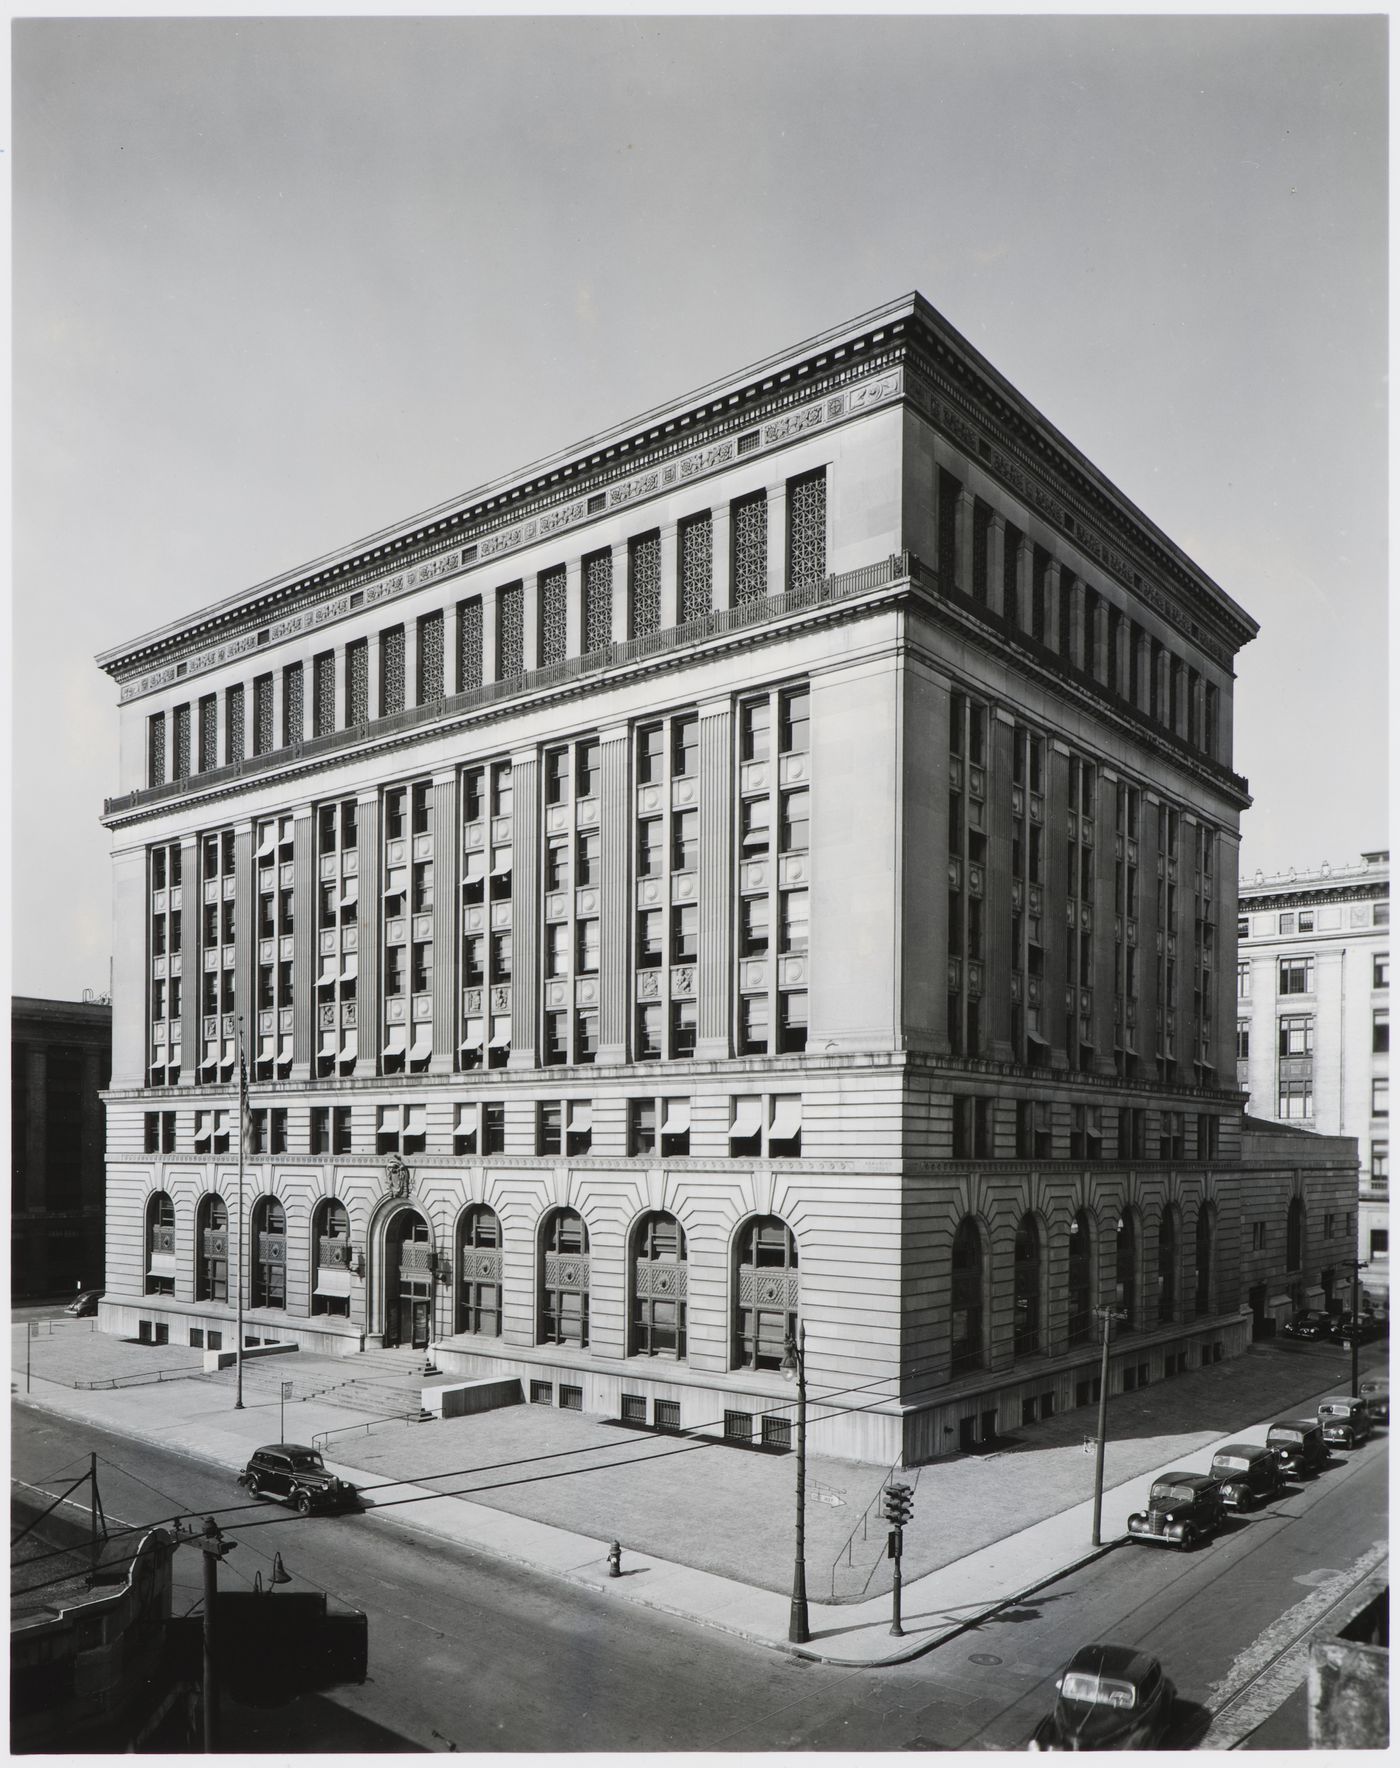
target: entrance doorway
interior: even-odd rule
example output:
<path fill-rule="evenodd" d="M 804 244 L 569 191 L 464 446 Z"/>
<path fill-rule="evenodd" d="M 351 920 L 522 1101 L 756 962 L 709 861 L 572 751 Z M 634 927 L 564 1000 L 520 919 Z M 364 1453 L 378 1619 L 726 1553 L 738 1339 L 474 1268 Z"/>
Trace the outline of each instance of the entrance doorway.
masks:
<path fill-rule="evenodd" d="M 428 1224 L 416 1210 L 403 1209 L 391 1221 L 386 1234 L 385 1277 L 386 1282 L 384 1340 L 386 1347 L 404 1345 L 426 1350 L 431 1337 L 432 1243 Z"/>

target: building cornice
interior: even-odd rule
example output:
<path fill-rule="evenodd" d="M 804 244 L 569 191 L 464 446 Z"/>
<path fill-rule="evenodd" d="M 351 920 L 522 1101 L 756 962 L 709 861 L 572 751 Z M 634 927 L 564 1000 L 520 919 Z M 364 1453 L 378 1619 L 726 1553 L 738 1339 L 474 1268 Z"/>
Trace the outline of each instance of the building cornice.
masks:
<path fill-rule="evenodd" d="M 1388 880 L 1383 877 L 1368 882 L 1354 881 L 1334 886 L 1318 885 L 1268 889 L 1249 889 L 1242 886 L 1239 892 L 1239 909 L 1241 913 L 1275 909 L 1290 910 L 1311 905 L 1348 903 L 1388 899 Z"/>

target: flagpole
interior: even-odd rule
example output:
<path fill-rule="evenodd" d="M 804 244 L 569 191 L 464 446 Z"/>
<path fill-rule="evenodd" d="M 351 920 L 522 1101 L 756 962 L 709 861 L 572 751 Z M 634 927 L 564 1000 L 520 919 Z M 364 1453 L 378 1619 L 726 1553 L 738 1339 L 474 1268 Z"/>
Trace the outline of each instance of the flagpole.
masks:
<path fill-rule="evenodd" d="M 236 1266 L 236 1392 L 235 1409 L 243 1409 L 243 1243 L 244 1239 L 243 1196 L 245 1144 L 248 1109 L 248 1088 L 243 1033 L 243 1017 L 238 1015 L 239 1092 L 238 1163 Z"/>

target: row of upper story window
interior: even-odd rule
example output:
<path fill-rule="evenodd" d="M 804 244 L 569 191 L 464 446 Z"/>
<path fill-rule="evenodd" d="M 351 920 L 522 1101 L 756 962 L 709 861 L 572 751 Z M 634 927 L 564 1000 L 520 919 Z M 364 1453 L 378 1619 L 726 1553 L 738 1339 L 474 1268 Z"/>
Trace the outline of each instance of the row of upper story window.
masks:
<path fill-rule="evenodd" d="M 1280 1076 L 1277 1082 L 1276 1105 L 1273 1116 L 1281 1120 L 1311 1120 L 1315 1117 L 1314 1078 L 1310 1072 L 1289 1072 Z M 1371 1116 L 1374 1120 L 1388 1118 L 1388 1077 L 1376 1077 L 1372 1079 Z"/>
<path fill-rule="evenodd" d="M 961 1159 L 1169 1161 L 1210 1160 L 1220 1155 L 1220 1114 L 1126 1105 L 1111 1108 L 1087 1103 L 1071 1103 L 1067 1117 L 1044 1100 L 1008 1100 L 985 1094 L 963 1094 L 953 1096 L 952 1158 Z"/>
<path fill-rule="evenodd" d="M 447 617 L 441 608 L 418 617 L 412 628 L 414 664 L 409 663 L 410 628 L 401 622 L 314 655 L 308 666 L 299 661 L 149 715 L 147 723 L 147 786 L 160 785 L 227 764 L 403 711 L 567 660 L 570 628 L 577 630 L 586 655 L 620 638 L 641 638 L 659 632 L 664 614 L 680 626 L 713 611 L 713 513 L 706 509 L 680 521 L 674 540 L 675 606 L 663 609 L 663 538 L 659 528 L 583 557 L 579 572 L 576 626 L 570 621 L 568 567 L 562 563 L 535 574 L 529 585 L 521 578 L 454 603 L 455 657 L 447 656 Z M 826 575 L 826 468 L 787 481 L 784 586 L 802 588 Z M 768 492 L 759 491 L 730 502 L 728 513 L 730 602 L 739 607 L 770 595 Z M 526 656 L 526 593 L 536 609 L 537 654 Z M 486 594 L 494 617 L 494 657 L 487 659 Z M 371 642 L 376 647 L 378 683 L 372 705 Z M 617 576 L 624 576 L 625 605 L 614 609 Z"/>
<path fill-rule="evenodd" d="M 1005 625 L 1057 655 L 1061 664 L 1130 705 L 1213 760 L 1221 759 L 1219 689 L 1114 603 L 1008 521 L 1002 521 L 1002 555 L 999 579 L 994 572 L 992 539 L 998 513 L 980 498 L 970 498 L 954 474 L 938 469 L 938 575 L 941 588 L 962 593 L 986 612 L 998 611 Z"/>
<path fill-rule="evenodd" d="M 1312 954 L 1276 958 L 1276 991 L 1279 996 L 1312 995 L 1316 990 L 1316 960 Z M 1255 960 L 1241 956 L 1237 962 L 1237 995 L 1239 999 L 1251 998 Z M 1374 990 L 1389 989 L 1389 963 L 1388 952 L 1372 953 L 1371 986 Z"/>
<path fill-rule="evenodd" d="M 1336 907 L 1328 909 L 1303 908 L 1275 913 L 1241 913 L 1238 919 L 1237 930 L 1239 939 L 1281 937 L 1325 931 L 1340 931 L 1342 927 L 1341 908 Z M 1352 905 L 1351 927 L 1385 927 L 1389 925 L 1389 899 L 1366 905 Z"/>
<path fill-rule="evenodd" d="M 682 1157 L 795 1158 L 802 1153 L 802 1098 L 800 1094 L 737 1094 L 729 1097 L 727 1134 L 718 1125 L 692 1149 L 692 1109 L 689 1095 L 628 1097 L 624 1119 L 609 1116 L 607 1132 L 596 1142 L 591 1098 L 455 1102 L 450 1139 L 431 1137 L 426 1104 L 384 1104 L 360 1109 L 337 1105 L 301 1107 L 254 1106 L 249 1109 L 246 1155 L 341 1154 L 490 1156 L 533 1152 L 536 1156 Z M 157 1110 L 144 1112 L 144 1146 L 146 1153 L 222 1155 L 238 1152 L 239 1114 L 229 1106 L 186 1110 Z M 293 1147 L 293 1133 L 300 1125 L 299 1146 Z"/>
<path fill-rule="evenodd" d="M 1314 1052 L 1315 1018 L 1313 1014 L 1286 1013 L 1277 1018 L 1277 1054 L 1282 1059 L 1310 1058 Z M 1372 1054 L 1387 1054 L 1389 1050 L 1389 1011 L 1387 1007 L 1372 1009 Z M 1249 1060 L 1252 1021 L 1240 1018 L 1237 1022 L 1236 1041 L 1236 1060 Z"/>

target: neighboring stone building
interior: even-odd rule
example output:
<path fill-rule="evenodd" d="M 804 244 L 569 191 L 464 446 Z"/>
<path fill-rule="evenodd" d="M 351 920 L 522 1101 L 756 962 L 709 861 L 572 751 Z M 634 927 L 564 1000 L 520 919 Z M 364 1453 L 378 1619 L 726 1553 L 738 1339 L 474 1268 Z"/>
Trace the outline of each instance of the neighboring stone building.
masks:
<path fill-rule="evenodd" d="M 107 802 L 115 878 L 117 1031 L 110 1105 L 107 1329 L 229 1343 L 237 1249 L 237 1023 L 246 1021 L 253 1086 L 245 1220 L 247 1334 L 353 1353 L 367 1342 L 428 1345 L 445 1371 L 519 1377 L 529 1398 L 645 1423 L 785 1441 L 792 1395 L 778 1368 L 800 1314 L 825 1452 L 921 1459 L 1093 1397 L 1097 1306 L 1117 1301 L 1129 1316 L 1110 1380 L 1135 1385 L 1242 1348 L 1248 1287 L 1282 1288 L 1287 1207 L 1300 1190 L 1308 1224 L 1301 1281 L 1320 1282 L 1323 1214 L 1344 1208 L 1351 1167 L 1327 1153 L 1268 1191 L 1278 1269 L 1244 1283 L 1242 1117 L 1230 1055 L 1238 828 L 1248 789 L 1232 768 L 1234 658 L 1255 625 L 921 299 L 911 296 L 386 532 L 103 655 L 122 696 L 119 796 Z"/>
<path fill-rule="evenodd" d="M 12 1170 L 11 1245 L 12 1297 L 18 1300 L 47 1298 L 102 1284 L 104 1270 L 105 1114 L 101 1096 L 111 1075 L 112 1011 L 108 1003 L 56 1001 L 12 996 Z"/>
<path fill-rule="evenodd" d="M 1361 864 L 1266 876 L 1258 872 L 1240 889 L 1236 1048 L 1238 1085 L 1247 1095 L 1250 1115 L 1357 1140 L 1360 1152 L 1360 1188 L 1355 1237 L 1349 1215 L 1346 1239 L 1360 1247 L 1338 1255 L 1366 1262 L 1361 1281 L 1377 1310 L 1388 1311 L 1389 854 L 1380 850 L 1363 855 Z M 1340 1273 L 1333 1292 L 1338 1304 L 1350 1305 L 1350 1271 Z"/>

